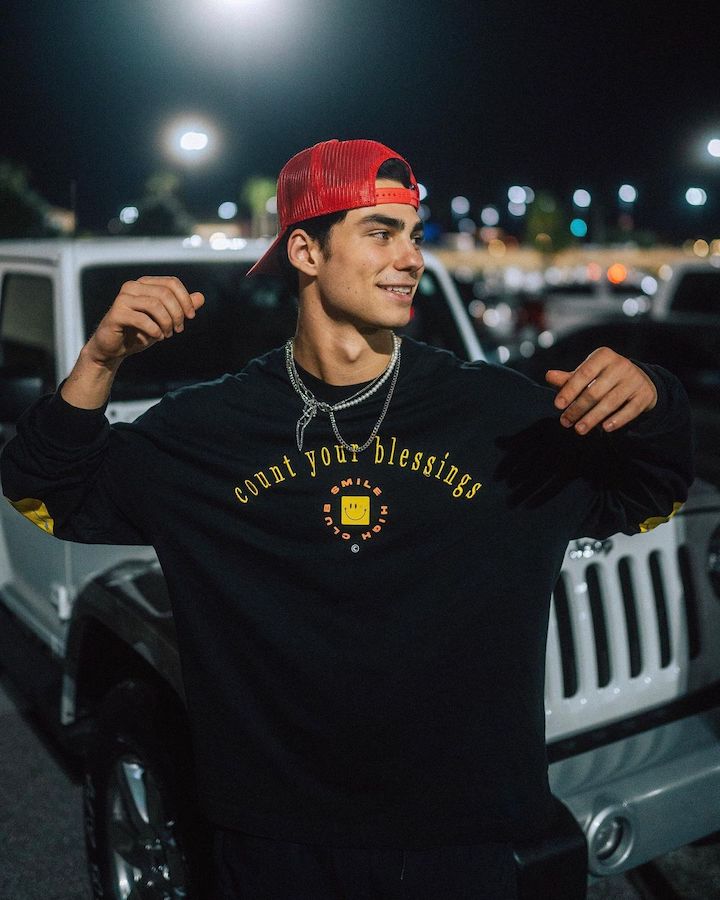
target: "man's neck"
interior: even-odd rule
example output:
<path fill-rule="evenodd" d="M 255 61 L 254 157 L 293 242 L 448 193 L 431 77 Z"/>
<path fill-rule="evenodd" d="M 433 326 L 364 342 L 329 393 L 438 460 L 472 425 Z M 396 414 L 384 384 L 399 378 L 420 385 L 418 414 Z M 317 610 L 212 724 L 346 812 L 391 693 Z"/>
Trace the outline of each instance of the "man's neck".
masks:
<path fill-rule="evenodd" d="M 388 365 L 393 349 L 392 331 L 388 329 L 374 329 L 365 333 L 348 323 L 328 327 L 328 323 L 315 323 L 300 314 L 294 342 L 294 356 L 297 363 L 309 373 L 329 384 L 338 385 L 356 384 L 372 380 L 382 373 Z"/>

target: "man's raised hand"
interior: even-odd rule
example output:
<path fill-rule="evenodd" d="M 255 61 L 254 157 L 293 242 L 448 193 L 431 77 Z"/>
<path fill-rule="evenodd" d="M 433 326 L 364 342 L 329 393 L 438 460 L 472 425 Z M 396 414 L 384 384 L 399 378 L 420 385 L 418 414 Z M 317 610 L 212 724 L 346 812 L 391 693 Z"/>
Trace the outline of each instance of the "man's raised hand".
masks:
<path fill-rule="evenodd" d="M 72 370 L 63 384 L 60 392 L 63 399 L 72 406 L 87 409 L 100 409 L 108 400 L 114 378 L 120 365 L 125 358 L 183 330 L 186 319 L 191 319 L 204 302 L 204 297 L 200 292 L 189 293 L 178 278 L 171 276 L 144 276 L 135 281 L 129 281 L 124 284 L 112 305 L 82 350 Z"/>
<path fill-rule="evenodd" d="M 85 348 L 92 361 L 99 365 L 115 367 L 126 357 L 138 352 L 183 330 L 186 319 L 192 319 L 204 302 L 204 296 L 200 292 L 189 293 L 180 280 L 173 276 L 144 276 L 134 281 L 129 281 L 123 284 L 111 307 L 101 321 Z"/>
<path fill-rule="evenodd" d="M 654 384 L 644 371 L 629 360 L 605 346 L 594 351 L 573 371 L 549 370 L 545 376 L 547 383 L 558 390 L 554 405 L 563 412 L 559 420 L 564 427 L 574 427 L 577 434 L 586 434 L 599 424 L 607 432 L 626 425 L 642 413 L 653 408 L 657 401 L 657 392 Z"/>

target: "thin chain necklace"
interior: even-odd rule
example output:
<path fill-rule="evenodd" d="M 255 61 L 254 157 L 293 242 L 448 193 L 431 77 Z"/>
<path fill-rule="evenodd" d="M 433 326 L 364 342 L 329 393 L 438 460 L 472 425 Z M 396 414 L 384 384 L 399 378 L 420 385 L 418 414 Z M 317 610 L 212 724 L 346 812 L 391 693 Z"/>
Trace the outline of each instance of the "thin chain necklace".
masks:
<path fill-rule="evenodd" d="M 293 350 L 293 338 L 289 339 L 285 345 L 286 367 L 291 384 L 305 405 L 296 425 L 296 440 L 298 451 L 302 450 L 305 429 L 319 411 L 324 412 L 328 414 L 333 432 L 340 445 L 351 452 L 358 453 L 368 448 L 376 436 L 388 410 L 398 377 L 400 366 L 400 351 L 401 339 L 393 333 L 393 350 L 386 369 L 368 385 L 344 400 L 331 404 L 318 400 L 304 383 L 300 377 L 295 364 Z M 360 446 L 347 443 L 340 434 L 335 417 L 335 412 L 357 405 L 376 393 L 390 377 L 392 380 L 382 410 L 366 442 Z"/>

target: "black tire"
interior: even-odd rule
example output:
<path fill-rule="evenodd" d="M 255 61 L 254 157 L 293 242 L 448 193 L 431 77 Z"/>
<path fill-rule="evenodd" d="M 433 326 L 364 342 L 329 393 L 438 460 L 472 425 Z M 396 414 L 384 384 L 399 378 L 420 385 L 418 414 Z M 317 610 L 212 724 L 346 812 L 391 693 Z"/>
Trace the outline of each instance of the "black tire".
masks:
<path fill-rule="evenodd" d="M 144 682 L 127 681 L 114 688 L 104 701 L 99 712 L 97 737 L 86 757 L 84 784 L 84 812 L 86 847 L 93 897 L 99 900 L 197 900 L 209 895 L 209 831 L 197 814 L 189 742 L 181 710 L 168 692 Z"/>

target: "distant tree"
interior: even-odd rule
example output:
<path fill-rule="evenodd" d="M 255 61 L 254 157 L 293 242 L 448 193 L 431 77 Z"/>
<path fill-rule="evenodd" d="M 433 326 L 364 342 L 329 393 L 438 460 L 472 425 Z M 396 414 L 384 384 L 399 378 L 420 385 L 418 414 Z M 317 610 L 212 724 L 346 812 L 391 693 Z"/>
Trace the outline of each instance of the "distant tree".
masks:
<path fill-rule="evenodd" d="M 171 172 L 157 172 L 150 176 L 145 183 L 143 197 L 137 202 L 138 216 L 136 222 L 123 226 L 122 233 L 135 236 L 183 236 L 191 233 L 193 225 L 192 218 L 178 195 L 181 182 L 178 176 Z"/>
<path fill-rule="evenodd" d="M 246 181 L 241 191 L 240 199 L 251 214 L 251 229 L 254 237 L 270 234 L 275 230 L 275 217 L 267 212 L 267 202 L 276 194 L 276 181 L 264 176 L 253 176 Z"/>
<path fill-rule="evenodd" d="M 0 159 L 0 238 L 15 238 L 55 236 L 60 232 L 46 220 L 50 205 L 30 186 L 28 172 L 24 167 L 10 160 Z"/>
<path fill-rule="evenodd" d="M 569 230 L 569 220 L 566 213 L 553 195 L 546 191 L 538 191 L 533 202 L 529 207 L 526 219 L 526 237 L 538 250 L 549 255 L 558 251 L 569 245 L 572 241 L 572 236 Z"/>

